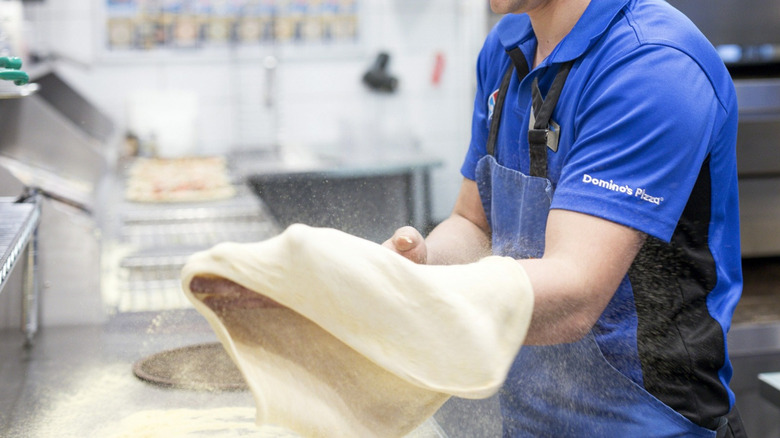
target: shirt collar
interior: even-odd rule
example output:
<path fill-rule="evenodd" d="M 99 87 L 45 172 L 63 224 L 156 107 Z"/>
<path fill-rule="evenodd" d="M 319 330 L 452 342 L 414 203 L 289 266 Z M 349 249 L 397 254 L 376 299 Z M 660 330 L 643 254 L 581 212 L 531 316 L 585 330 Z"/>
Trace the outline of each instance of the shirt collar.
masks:
<path fill-rule="evenodd" d="M 550 57 L 550 62 L 565 62 L 577 58 L 582 55 L 591 44 L 591 42 L 601 36 L 616 16 L 630 0 L 592 0 L 572 30 L 557 46 Z M 525 14 L 507 14 L 497 25 L 498 36 L 504 48 L 508 50 L 535 38 L 529 17 Z"/>

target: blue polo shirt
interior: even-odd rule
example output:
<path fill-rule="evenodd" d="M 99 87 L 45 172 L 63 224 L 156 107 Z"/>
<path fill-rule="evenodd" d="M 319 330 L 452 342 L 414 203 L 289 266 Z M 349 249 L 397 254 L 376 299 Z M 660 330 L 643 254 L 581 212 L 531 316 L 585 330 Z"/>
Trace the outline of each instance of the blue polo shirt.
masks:
<path fill-rule="evenodd" d="M 529 173 L 528 133 L 532 80 L 537 77 L 544 96 L 562 62 L 575 60 L 552 118 L 561 127 L 558 152 L 548 151 L 548 175 L 555 189 L 551 208 L 571 210 L 596 216 L 643 231 L 649 236 L 619 290 L 593 330 L 604 355 L 615 367 L 664 402 L 698 424 L 727 413 L 735 400 L 728 384 L 732 373 L 725 338 L 741 291 L 741 258 L 739 236 L 736 158 L 737 102 L 732 80 L 714 48 L 686 17 L 662 0 L 593 0 L 573 29 L 543 62 L 521 81 L 514 74 L 507 93 L 495 154 L 500 165 Z M 517 47 L 532 61 L 537 43 L 527 14 L 505 16 L 488 35 L 477 62 L 478 83 L 473 114 L 471 142 L 461 171 L 466 178 L 475 179 L 476 163 L 484 156 L 493 107 L 502 78 L 511 61 L 505 51 Z"/>

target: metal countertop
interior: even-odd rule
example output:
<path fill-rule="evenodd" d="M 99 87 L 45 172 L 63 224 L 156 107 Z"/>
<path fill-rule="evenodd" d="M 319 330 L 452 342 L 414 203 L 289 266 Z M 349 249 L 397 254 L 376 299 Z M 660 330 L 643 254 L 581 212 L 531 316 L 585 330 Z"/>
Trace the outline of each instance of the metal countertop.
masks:
<path fill-rule="evenodd" d="M 193 310 L 116 314 L 106 325 L 43 328 L 32 348 L 22 347 L 23 335 L 16 330 L 0 330 L 0 436 L 7 438 L 48 438 L 53 436 L 67 438 L 114 438 L 123 434 L 126 419 L 148 413 L 148 418 L 179 410 L 202 413 L 206 417 L 223 408 L 238 408 L 243 414 L 236 421 L 248 425 L 235 432 L 226 426 L 216 430 L 187 433 L 187 437 L 210 437 L 257 436 L 251 430 L 254 401 L 249 391 L 233 391 L 215 392 L 165 388 L 142 381 L 133 375 L 132 363 L 163 350 L 216 341 L 216 336 L 203 318 Z M 432 418 L 409 436 L 416 438 L 447 438 Z M 157 437 L 153 426 L 148 432 Z M 260 432 L 260 436 L 272 436 Z"/>
<path fill-rule="evenodd" d="M 369 175 L 389 175 L 428 170 L 443 165 L 443 159 L 420 153 L 416 153 L 408 155 L 401 155 L 390 153 L 361 156 L 291 155 L 286 157 L 277 157 L 262 153 L 238 152 L 229 157 L 230 165 L 236 177 L 242 179 L 255 175 L 299 175 L 303 174 L 328 176 L 336 178 L 362 177 Z"/>
<path fill-rule="evenodd" d="M 772 373 L 762 373 L 757 376 L 760 382 L 759 391 L 764 398 L 774 404 L 775 406 L 780 407 L 780 372 L 776 372 Z"/>

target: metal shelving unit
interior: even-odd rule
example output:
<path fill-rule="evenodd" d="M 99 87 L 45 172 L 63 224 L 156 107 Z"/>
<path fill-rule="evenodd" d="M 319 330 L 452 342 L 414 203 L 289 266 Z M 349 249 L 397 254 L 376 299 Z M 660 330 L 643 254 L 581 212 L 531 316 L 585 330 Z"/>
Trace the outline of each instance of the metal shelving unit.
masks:
<path fill-rule="evenodd" d="M 191 306 L 182 292 L 180 285 L 180 271 L 190 254 L 224 241 L 245 242 L 264 240 L 278 233 L 280 228 L 260 200 L 244 187 L 239 185 L 237 196 L 230 199 L 210 202 L 150 204 L 123 202 L 119 209 L 119 225 L 115 238 L 124 251 L 116 263 L 114 277 L 115 290 L 113 307 L 116 312 L 154 311 L 187 308 Z"/>
<path fill-rule="evenodd" d="M 30 202 L 17 202 L 12 198 L 0 198 L 0 253 L 0 292 L 1 294 L 11 272 L 22 258 L 25 249 L 27 250 L 24 268 L 22 291 L 23 295 L 23 329 L 29 346 L 38 328 L 38 291 L 36 273 L 36 234 L 40 218 L 40 206 L 37 196 L 33 196 Z"/>

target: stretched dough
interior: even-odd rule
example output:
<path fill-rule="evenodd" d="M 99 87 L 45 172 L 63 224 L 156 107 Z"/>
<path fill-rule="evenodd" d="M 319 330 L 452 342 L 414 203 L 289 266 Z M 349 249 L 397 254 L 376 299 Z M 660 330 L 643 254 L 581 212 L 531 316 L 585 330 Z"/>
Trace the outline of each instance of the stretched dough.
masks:
<path fill-rule="evenodd" d="M 266 241 L 248 244 L 224 243 L 192 256 L 182 270 L 182 283 L 185 294 L 204 315 L 247 380 L 255 398 L 258 424 L 278 424 L 306 436 L 401 437 L 429 418 L 451 395 L 469 398 L 487 398 L 499 389 L 524 339 L 531 317 L 534 296 L 524 269 L 511 258 L 492 256 L 473 264 L 453 266 L 418 265 L 374 243 L 331 229 L 293 225 L 280 235 Z"/>

